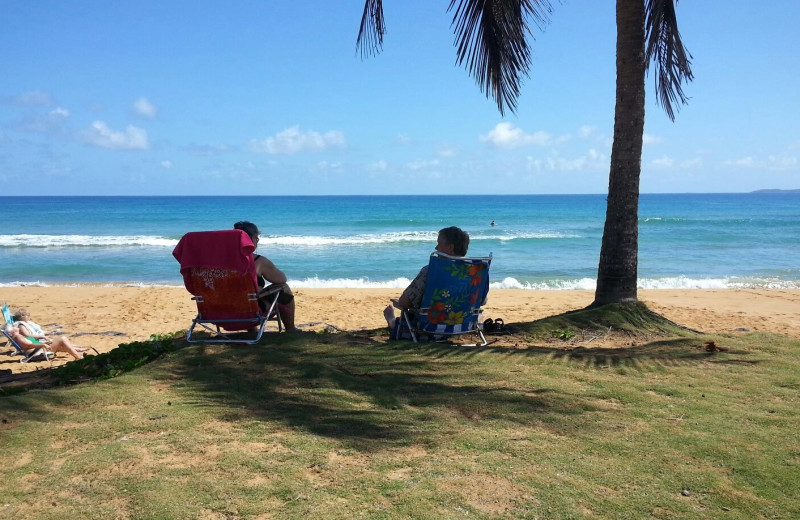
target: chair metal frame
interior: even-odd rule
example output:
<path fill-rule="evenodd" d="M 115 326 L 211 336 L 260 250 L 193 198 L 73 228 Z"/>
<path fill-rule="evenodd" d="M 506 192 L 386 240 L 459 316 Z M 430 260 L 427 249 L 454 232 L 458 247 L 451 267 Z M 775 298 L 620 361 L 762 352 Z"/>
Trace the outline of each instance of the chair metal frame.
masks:
<path fill-rule="evenodd" d="M 246 294 L 247 301 L 254 302 L 258 305 L 259 296 L 276 295 L 270 307 L 266 312 L 255 315 L 251 318 L 219 319 L 204 319 L 199 311 L 187 333 L 187 343 L 229 343 L 252 344 L 258 343 L 261 339 L 269 321 L 276 321 L 279 334 L 283 329 L 283 324 L 277 309 L 278 298 L 282 290 L 278 288 L 273 290 L 259 293 L 250 293 Z M 233 332 L 223 332 L 224 324 L 241 324 L 251 323 L 256 330 L 254 338 L 234 338 L 228 335 Z M 201 339 L 191 338 L 197 324 L 213 335 L 209 338 Z M 200 304 L 204 303 L 202 294 L 190 298 Z M 243 326 L 242 330 L 249 329 Z"/>

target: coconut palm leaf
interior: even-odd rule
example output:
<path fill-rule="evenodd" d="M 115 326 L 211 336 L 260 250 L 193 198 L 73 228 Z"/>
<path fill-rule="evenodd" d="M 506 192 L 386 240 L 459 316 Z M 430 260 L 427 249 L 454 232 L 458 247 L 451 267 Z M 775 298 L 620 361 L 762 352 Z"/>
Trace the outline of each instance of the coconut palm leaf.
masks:
<path fill-rule="evenodd" d="M 360 52 L 362 57 L 374 55 L 381 51 L 385 32 L 385 25 L 381 0 L 366 0 L 356 45 Z"/>
<path fill-rule="evenodd" d="M 515 112 L 523 76 L 527 76 L 530 68 L 531 56 L 527 40 L 528 35 L 533 40 L 527 20 L 532 20 L 541 28 L 548 20 L 551 9 L 549 0 L 451 0 L 448 11 L 454 11 L 452 25 L 456 33 L 457 63 L 464 66 L 475 79 L 481 91 L 495 100 L 502 116 L 507 108 Z M 357 42 L 362 57 L 378 53 L 382 48 L 385 25 L 381 0 L 366 0 Z"/>
<path fill-rule="evenodd" d="M 646 45 L 645 60 L 648 65 L 652 62 L 656 64 L 656 93 L 658 101 L 670 119 L 675 121 L 675 110 L 673 106 L 679 108 L 678 104 L 687 104 L 688 98 L 682 90 L 682 84 L 692 80 L 691 62 L 692 56 L 683 45 L 678 28 L 675 7 L 673 0 L 647 0 L 646 11 Z"/>

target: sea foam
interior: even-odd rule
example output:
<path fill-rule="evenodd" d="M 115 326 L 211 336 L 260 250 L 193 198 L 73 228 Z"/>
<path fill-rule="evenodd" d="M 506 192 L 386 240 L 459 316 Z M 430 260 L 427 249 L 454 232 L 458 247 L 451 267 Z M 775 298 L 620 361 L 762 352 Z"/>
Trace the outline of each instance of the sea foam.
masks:
<path fill-rule="evenodd" d="M 44 235 L 20 234 L 18 235 L 0 235 L 0 247 L 15 248 L 80 247 L 132 247 L 137 246 L 174 247 L 179 240 L 156 236 L 138 235 L 126 236 L 84 235 Z"/>
<path fill-rule="evenodd" d="M 713 278 L 704 279 L 681 277 L 667 277 L 656 279 L 639 279 L 637 287 L 644 290 L 674 289 L 703 290 L 748 289 L 800 289 L 800 282 L 796 281 L 775 279 Z M 384 281 L 372 280 L 365 278 L 346 278 L 326 279 L 311 277 L 306 279 L 288 280 L 289 287 L 309 289 L 403 289 L 409 285 L 410 279 L 402 277 Z M 490 283 L 490 288 L 498 290 L 509 289 L 550 291 L 571 290 L 596 290 L 596 280 L 588 278 L 551 280 L 521 281 L 513 277 L 508 277 Z M 105 287 L 139 287 L 143 288 L 174 287 L 182 287 L 181 282 L 148 282 L 121 281 L 117 282 L 104 282 L 98 285 Z M 77 287 L 91 282 L 77 283 L 45 282 L 32 280 L 0 283 L 0 287 Z"/>
<path fill-rule="evenodd" d="M 0 247 L 11 248 L 96 247 L 138 247 L 142 246 L 172 248 L 178 243 L 178 239 L 154 235 L 78 235 L 21 234 L 13 235 L 0 235 Z M 282 247 L 287 246 L 312 248 L 336 246 L 385 245 L 393 244 L 436 243 L 437 232 L 425 231 L 401 231 L 383 233 L 334 236 L 314 235 L 309 236 L 291 235 L 282 236 L 274 235 L 263 235 L 262 242 L 272 247 Z M 476 234 L 470 238 L 472 242 L 495 240 L 502 242 L 508 242 L 516 240 L 526 240 L 578 238 L 576 234 L 549 232 L 524 233 Z"/>

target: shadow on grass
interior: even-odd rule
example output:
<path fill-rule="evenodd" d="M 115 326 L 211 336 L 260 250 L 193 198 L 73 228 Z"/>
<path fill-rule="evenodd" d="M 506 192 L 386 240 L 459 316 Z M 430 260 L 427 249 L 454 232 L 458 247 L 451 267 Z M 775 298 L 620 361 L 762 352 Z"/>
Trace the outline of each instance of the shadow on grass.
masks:
<path fill-rule="evenodd" d="M 272 421 L 345 442 L 361 449 L 430 442 L 441 429 L 457 429 L 500 421 L 549 430 L 561 435 L 576 425 L 591 426 L 589 419 L 582 417 L 598 408 L 589 400 L 535 374 L 538 365 L 530 364 L 524 374 L 515 374 L 521 359 L 537 356 L 592 367 L 625 367 L 650 369 L 654 366 L 673 366 L 705 362 L 715 355 L 698 349 L 698 336 L 654 340 L 637 346 L 619 348 L 507 347 L 498 346 L 468 347 L 434 343 L 384 342 L 373 340 L 367 333 L 270 335 L 256 346 L 209 345 L 187 346 L 176 338 L 175 349 L 181 349 L 152 374 L 154 378 L 164 377 L 193 406 L 213 406 L 224 420 L 257 420 Z M 524 335 L 552 327 L 606 327 L 602 317 L 595 311 L 576 320 L 565 315 L 518 325 Z M 652 331 L 665 325 L 657 321 L 634 323 L 638 330 Z"/>
<path fill-rule="evenodd" d="M 572 395 L 528 381 L 523 384 L 510 382 L 497 377 L 488 377 L 480 365 L 466 361 L 464 354 L 444 359 L 430 356 L 423 346 L 387 344 L 346 335 L 330 337 L 313 333 L 278 339 L 277 344 L 248 347 L 197 347 L 185 352 L 170 376 L 187 382 L 185 389 L 198 403 L 211 402 L 228 410 L 222 420 L 252 419 L 275 421 L 316 434 L 337 439 L 363 449 L 386 444 L 394 446 L 424 442 L 426 431 L 438 431 L 442 428 L 455 428 L 464 421 L 475 422 L 498 420 L 532 426 L 554 421 L 552 416 L 579 415 L 595 409 L 593 405 Z M 486 360 L 501 374 L 505 361 Z"/>
<path fill-rule="evenodd" d="M 472 357 L 487 353 L 508 357 L 528 357 L 532 356 L 545 357 L 561 361 L 579 363 L 583 365 L 606 368 L 611 367 L 640 368 L 650 370 L 656 367 L 670 367 L 695 364 L 702 362 L 720 362 L 718 353 L 703 351 L 701 339 L 695 338 L 674 338 L 676 339 L 656 340 L 639 345 L 613 348 L 591 347 L 547 346 L 531 346 L 510 348 L 506 346 L 488 346 L 467 347 L 433 343 L 416 345 L 412 344 L 400 344 L 396 348 L 419 352 L 425 355 L 442 358 L 454 356 L 459 357 Z M 732 363 L 753 363 L 756 361 L 728 360 Z M 747 355 L 747 351 L 731 351 L 730 354 Z"/>
<path fill-rule="evenodd" d="M 532 363 L 526 375 L 517 375 L 520 359 L 541 356 L 591 367 L 632 367 L 650 371 L 654 366 L 676 366 L 703 363 L 715 355 L 697 349 L 698 339 L 685 338 L 657 341 L 631 348 L 566 350 L 546 347 L 509 348 L 500 346 L 466 347 L 451 344 L 396 342 L 387 343 L 370 339 L 367 332 L 357 334 L 323 335 L 310 333 L 276 338 L 275 343 L 251 347 L 207 346 L 185 351 L 171 375 L 189 383 L 186 388 L 200 403 L 209 401 L 228 410 L 223 420 L 253 419 L 273 421 L 345 442 L 361 449 L 425 442 L 429 431 L 501 421 L 564 435 L 577 425 L 591 427 L 590 419 L 580 417 L 597 410 L 596 405 L 584 396 L 532 375 L 540 364 Z"/>

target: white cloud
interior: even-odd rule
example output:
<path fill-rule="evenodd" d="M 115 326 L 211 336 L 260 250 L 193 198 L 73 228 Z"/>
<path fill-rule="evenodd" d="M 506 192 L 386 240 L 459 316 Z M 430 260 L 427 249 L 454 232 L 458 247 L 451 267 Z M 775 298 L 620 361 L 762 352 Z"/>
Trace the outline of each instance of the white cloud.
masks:
<path fill-rule="evenodd" d="M 20 128 L 27 131 L 49 134 L 56 134 L 60 132 L 66 120 L 70 114 L 69 110 L 59 107 L 49 112 L 47 115 L 28 117 L 23 119 L 20 124 Z"/>
<path fill-rule="evenodd" d="M 384 160 L 380 160 L 367 165 L 366 170 L 376 172 L 381 171 L 386 171 L 388 168 L 388 162 Z"/>
<path fill-rule="evenodd" d="M 701 158 L 685 159 L 687 160 L 678 161 L 673 158 L 665 156 L 649 161 L 649 165 L 656 169 L 669 170 L 686 170 L 695 169 L 701 166 L 703 162 Z"/>
<path fill-rule="evenodd" d="M 787 170 L 796 168 L 798 165 L 798 158 L 793 156 L 770 156 L 768 159 L 768 167 L 773 170 Z"/>
<path fill-rule="evenodd" d="M 290 155 L 304 151 L 322 151 L 329 148 L 336 147 L 340 148 L 345 146 L 346 142 L 343 133 L 336 131 L 329 131 L 323 134 L 313 131 L 301 132 L 297 124 L 280 132 L 274 136 L 261 140 L 254 139 L 250 141 L 250 147 L 252 151 L 260 153 Z"/>
<path fill-rule="evenodd" d="M 582 137 L 587 138 L 591 136 L 595 133 L 597 127 L 585 125 L 579 128 L 579 135 Z"/>
<path fill-rule="evenodd" d="M 543 171 L 557 171 L 564 172 L 587 171 L 605 171 L 608 167 L 608 157 L 591 148 L 584 156 L 571 159 L 567 159 L 554 154 L 545 158 L 538 158 L 528 157 L 527 162 L 528 168 L 532 170 Z"/>
<path fill-rule="evenodd" d="M 740 159 L 724 161 L 724 166 L 729 166 L 741 168 L 751 168 L 756 166 L 756 160 L 751 156 L 740 158 Z"/>
<path fill-rule="evenodd" d="M 566 135 L 559 138 L 554 138 L 549 134 L 542 131 L 538 131 L 532 134 L 527 134 L 521 129 L 508 122 L 503 122 L 497 124 L 491 131 L 484 135 L 480 136 L 481 141 L 494 147 L 507 149 L 516 148 L 533 145 L 540 146 L 550 146 L 564 142 L 570 138 Z"/>
<path fill-rule="evenodd" d="M 674 159 L 664 156 L 660 158 L 651 161 L 652 166 L 659 168 L 663 168 L 665 169 L 674 167 Z"/>
<path fill-rule="evenodd" d="M 155 118 L 158 114 L 158 108 L 146 98 L 141 97 L 133 103 L 132 108 L 137 115 L 151 119 Z"/>
<path fill-rule="evenodd" d="M 442 146 L 437 149 L 436 154 L 441 157 L 448 158 L 457 156 L 457 148 L 453 147 Z"/>
<path fill-rule="evenodd" d="M 52 98 L 49 94 L 39 91 L 31 91 L 22 94 L 14 99 L 14 104 L 24 106 L 47 106 L 53 104 Z"/>
<path fill-rule="evenodd" d="M 703 162 L 702 158 L 695 158 L 693 159 L 689 159 L 681 162 L 679 166 L 683 169 L 689 169 L 696 168 L 702 166 Z"/>
<path fill-rule="evenodd" d="M 423 170 L 436 167 L 439 165 L 439 161 L 434 159 L 435 160 L 419 160 L 410 162 L 406 164 L 406 168 L 413 171 Z"/>
<path fill-rule="evenodd" d="M 229 146 L 223 144 L 219 145 L 190 145 L 184 149 L 193 155 L 202 156 L 206 157 L 224 154 L 232 150 Z"/>
<path fill-rule="evenodd" d="M 140 128 L 131 125 L 127 126 L 124 132 L 118 132 L 111 130 L 103 121 L 94 121 L 90 128 L 82 132 L 81 136 L 86 143 L 103 148 L 122 150 L 147 149 L 149 146 L 148 137 L 146 131 Z"/>
<path fill-rule="evenodd" d="M 173 162 L 169 160 L 165 160 L 160 163 L 163 168 L 168 169 L 172 168 L 173 164 Z"/>
<path fill-rule="evenodd" d="M 730 167 L 746 169 L 766 169 L 774 171 L 783 171 L 796 169 L 800 163 L 796 156 L 786 155 L 771 155 L 765 159 L 761 159 L 757 157 L 749 156 L 740 159 L 725 161 L 723 164 Z"/>
<path fill-rule="evenodd" d="M 396 143 L 402 145 L 407 145 L 411 144 L 412 140 L 407 134 L 397 134 L 397 135 L 395 139 Z"/>
<path fill-rule="evenodd" d="M 659 137 L 644 133 L 643 136 L 643 144 L 645 145 L 661 143 L 662 139 Z"/>
<path fill-rule="evenodd" d="M 318 161 L 314 168 L 317 171 L 342 171 L 342 163 L 340 162 Z"/>

